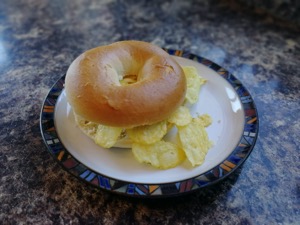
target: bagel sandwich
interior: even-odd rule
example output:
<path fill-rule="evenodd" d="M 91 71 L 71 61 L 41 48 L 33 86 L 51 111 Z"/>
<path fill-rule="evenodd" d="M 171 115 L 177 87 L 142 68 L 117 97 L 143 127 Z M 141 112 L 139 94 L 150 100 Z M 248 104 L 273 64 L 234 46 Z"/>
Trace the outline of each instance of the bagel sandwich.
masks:
<path fill-rule="evenodd" d="M 123 148 L 131 148 L 134 156 L 140 163 L 148 163 L 157 168 L 166 169 L 177 166 L 187 157 L 193 166 L 202 164 L 206 154 L 211 145 L 206 132 L 204 128 L 211 123 L 211 118 L 206 115 L 201 117 L 193 118 L 186 103 L 193 104 L 197 102 L 200 88 L 206 81 L 197 74 L 196 67 L 181 67 L 169 54 L 159 47 L 146 42 L 136 41 L 120 41 L 112 44 L 95 48 L 87 51 L 78 56 L 71 64 L 67 70 L 65 82 L 65 89 L 67 100 L 73 111 L 76 124 L 84 134 L 91 138 L 98 145 L 104 148 L 118 147 Z M 164 138 L 172 128 L 177 130 L 178 143 L 167 142 Z M 197 136 L 202 136 L 200 143 Z M 198 147 L 194 148 L 195 142 Z"/>
<path fill-rule="evenodd" d="M 109 148 L 113 146 L 122 147 L 130 147 L 130 142 L 126 134 L 125 129 L 130 128 L 155 124 L 167 119 L 184 101 L 187 87 L 184 73 L 180 65 L 167 53 L 162 49 L 152 44 L 139 41 L 121 41 L 108 45 L 99 47 L 86 51 L 75 59 L 70 66 L 66 74 L 65 88 L 68 101 L 74 111 L 75 121 L 82 131 L 95 141 L 98 125 L 103 125 L 103 130 L 107 127 L 112 127 L 116 129 L 112 132 L 119 133 L 116 144 L 107 144 L 101 147 Z"/>

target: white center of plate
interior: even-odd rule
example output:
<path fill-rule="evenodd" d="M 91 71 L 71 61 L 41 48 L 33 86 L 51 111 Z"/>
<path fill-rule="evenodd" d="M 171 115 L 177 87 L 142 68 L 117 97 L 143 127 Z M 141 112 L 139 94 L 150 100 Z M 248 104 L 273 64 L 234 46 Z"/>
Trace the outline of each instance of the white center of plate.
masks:
<path fill-rule="evenodd" d="M 195 61 L 179 57 L 174 57 L 181 66 L 193 66 L 197 68 L 199 75 L 208 80 L 201 89 L 198 103 L 192 106 L 191 111 L 194 116 L 206 113 L 212 117 L 213 123 L 206 129 L 210 140 L 214 143 L 213 147 L 209 150 L 204 163 L 200 166 L 192 168 L 187 160 L 177 167 L 167 170 L 161 170 L 154 168 L 150 165 L 142 164 L 136 161 L 130 149 L 123 149 L 119 148 L 105 149 L 97 145 L 89 138 L 82 133 L 80 129 L 76 126 L 71 108 L 67 102 L 64 90 L 56 103 L 55 114 L 55 125 L 60 139 L 68 151 L 79 161 L 91 169 L 106 176 L 119 180 L 136 183 L 164 183 L 180 181 L 197 176 L 211 169 L 219 164 L 233 151 L 241 137 L 244 125 L 244 114 L 242 105 L 236 92 L 230 84 L 213 70 Z"/>

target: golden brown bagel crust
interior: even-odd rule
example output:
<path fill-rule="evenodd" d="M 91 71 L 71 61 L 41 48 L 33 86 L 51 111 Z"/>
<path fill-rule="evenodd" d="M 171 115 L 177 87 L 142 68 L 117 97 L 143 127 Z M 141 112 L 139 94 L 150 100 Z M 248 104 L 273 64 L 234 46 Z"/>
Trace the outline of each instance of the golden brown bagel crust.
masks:
<path fill-rule="evenodd" d="M 105 125 L 121 127 L 131 127 L 150 124 L 161 121 L 169 117 L 184 101 L 186 90 L 186 82 L 184 72 L 176 61 L 162 49 L 149 43 L 137 41 L 122 41 L 105 46 L 101 46 L 87 51 L 74 60 L 68 69 L 65 82 L 65 87 L 67 98 L 75 113 L 90 121 Z M 137 75 L 137 82 L 129 85 L 120 85 L 119 79 L 126 75 Z"/>

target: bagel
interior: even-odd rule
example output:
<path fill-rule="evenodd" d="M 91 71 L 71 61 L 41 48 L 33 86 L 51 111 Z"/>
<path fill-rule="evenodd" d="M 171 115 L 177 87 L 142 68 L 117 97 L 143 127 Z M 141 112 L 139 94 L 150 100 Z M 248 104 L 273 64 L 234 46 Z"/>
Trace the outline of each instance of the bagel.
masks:
<path fill-rule="evenodd" d="M 67 100 L 71 106 L 75 114 L 83 118 L 88 121 L 98 124 L 115 127 L 130 128 L 143 125 L 150 125 L 166 119 L 184 102 L 187 87 L 184 72 L 178 63 L 167 53 L 161 48 L 149 43 L 138 41 L 121 41 L 108 45 L 94 48 L 83 53 L 74 60 L 69 67 L 66 74 L 65 85 L 65 89 Z"/>

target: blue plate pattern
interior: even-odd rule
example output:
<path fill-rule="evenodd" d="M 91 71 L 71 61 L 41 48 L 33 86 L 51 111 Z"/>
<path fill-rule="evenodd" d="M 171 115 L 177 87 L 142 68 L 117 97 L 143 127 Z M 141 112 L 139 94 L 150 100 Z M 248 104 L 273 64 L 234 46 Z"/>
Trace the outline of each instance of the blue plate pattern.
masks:
<path fill-rule="evenodd" d="M 239 142 L 230 155 L 222 162 L 210 170 L 204 173 L 189 179 L 171 183 L 147 184 L 125 182 L 117 180 L 94 171 L 83 164 L 73 157 L 64 146 L 58 136 L 54 123 L 54 113 L 56 102 L 64 87 L 65 76 L 61 77 L 53 86 L 46 97 L 41 110 L 40 123 L 41 134 L 50 154 L 54 157 L 63 168 L 81 180 L 101 189 L 107 190 L 112 192 L 130 196 L 147 197 L 172 196 L 191 192 L 213 184 L 225 178 L 239 167 L 247 158 L 251 152 L 255 144 L 258 134 L 258 126 L 259 124 L 257 111 L 253 100 L 250 94 L 240 81 L 223 68 L 207 59 L 188 52 L 176 50 L 164 49 L 171 55 L 182 57 L 193 60 L 210 68 L 216 72 L 234 87 L 242 103 L 245 116 L 245 123 L 243 132 Z"/>

